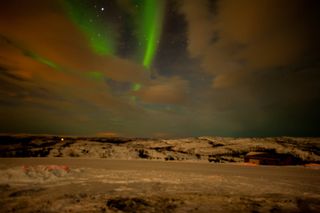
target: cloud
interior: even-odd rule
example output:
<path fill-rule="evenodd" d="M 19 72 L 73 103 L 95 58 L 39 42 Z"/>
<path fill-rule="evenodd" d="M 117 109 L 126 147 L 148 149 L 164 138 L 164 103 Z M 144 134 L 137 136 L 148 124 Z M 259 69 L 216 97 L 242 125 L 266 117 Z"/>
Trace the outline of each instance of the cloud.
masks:
<path fill-rule="evenodd" d="M 320 96 L 314 92 L 320 89 L 318 85 L 320 78 L 318 74 L 320 69 L 319 58 L 320 43 L 318 41 L 320 34 L 319 26 L 320 22 L 319 11 L 320 5 L 318 1 L 287 1 L 265 0 L 260 1 L 250 0 L 240 1 L 234 0 L 200 1 L 184 0 L 179 10 L 184 16 L 187 23 L 188 47 L 189 56 L 199 61 L 201 67 L 198 71 L 200 75 L 210 75 L 212 80 L 211 88 L 194 93 L 199 99 L 192 108 L 197 110 L 197 117 L 195 122 L 206 124 L 220 132 L 228 131 L 243 134 L 273 134 L 309 134 L 316 131 L 319 126 L 313 119 L 319 117 L 319 112 L 314 108 L 319 104 Z M 199 20 L 203 20 L 201 24 L 197 24 Z"/>
<path fill-rule="evenodd" d="M 39 102 L 44 103 L 50 99 L 55 99 L 62 101 L 75 103 L 80 102 L 85 102 L 98 107 L 103 107 L 108 106 L 108 108 L 121 109 L 129 105 L 115 97 L 108 90 L 108 86 L 103 78 L 111 79 L 116 82 L 135 83 L 143 83 L 150 80 L 148 74 L 141 65 L 127 59 L 121 58 L 114 56 L 101 56 L 94 54 L 84 36 L 71 22 L 66 15 L 58 1 L 43 1 L 41 2 L 32 0 L 28 2 L 13 1 L 3 3 L 0 9 L 0 64 L 5 70 L 1 76 L 1 80 L 8 85 L 8 94 L 14 94 L 19 97 L 24 97 L 28 100 L 37 100 L 44 98 L 45 100 Z M 33 97 L 37 94 L 36 90 L 46 90 L 48 94 L 46 97 Z M 89 75 L 94 72 L 99 74 L 103 81 L 97 81 Z M 25 99 L 20 100 L 22 103 Z"/>
<path fill-rule="evenodd" d="M 1 87 L 0 108 L 3 120 L 2 130 L 18 129 L 25 132 L 44 133 L 56 132 L 78 134 L 96 134 L 96 132 L 118 132 L 122 134 L 129 132 L 134 135 L 136 130 L 131 130 L 132 126 L 136 126 L 135 122 L 144 123 L 140 126 L 146 126 L 145 115 L 149 113 L 143 104 L 139 105 L 131 101 L 130 96 L 137 95 L 143 103 L 160 104 L 182 104 L 186 99 L 188 82 L 179 77 L 164 77 L 157 75 L 151 79 L 149 73 L 140 65 L 131 60 L 114 56 L 98 56 L 91 49 L 86 38 L 67 17 L 58 1 L 35 1 L 23 2 L 13 1 L 4 3 L 0 9 L 0 65 L 1 69 L 0 78 Z M 142 90 L 134 94 L 131 90 L 132 83 L 138 83 L 142 85 Z M 147 135 L 155 130 L 150 128 L 145 132 L 144 128 L 138 131 L 140 135 Z"/>
<path fill-rule="evenodd" d="M 150 81 L 148 84 L 144 85 L 140 91 L 136 93 L 139 98 L 144 102 L 148 103 L 165 104 L 181 104 L 186 100 L 188 91 L 188 81 L 176 76 L 177 77 L 160 77 L 155 80 Z"/>
<path fill-rule="evenodd" d="M 142 66 L 133 61 L 115 56 L 100 56 L 93 53 L 85 37 L 67 18 L 58 1 L 31 1 L 26 2 L 16 1 L 5 2 L 1 4 L 0 13 L 0 88 L 0 109 L 3 122 L 1 126 L 1 131 L 21 131 L 37 133 L 53 133 L 94 134 L 98 131 L 102 131 L 106 129 L 127 131 L 121 128 L 121 122 L 126 122 L 125 118 L 130 118 L 130 113 L 135 112 L 143 113 L 141 109 L 126 100 L 120 98 L 110 92 L 110 86 L 104 78 L 111 79 L 115 82 L 130 84 L 134 82 L 143 83 L 149 81 L 149 76 Z M 98 73 L 97 77 L 102 79 L 96 79 L 89 75 L 93 73 Z"/>
<path fill-rule="evenodd" d="M 13 1 L 3 5 L 0 10 L 0 34 L 5 37 L 10 39 L 15 45 L 29 51 L 34 52 L 44 58 L 46 58 L 67 70 L 78 72 L 99 71 L 103 73 L 108 77 L 118 81 L 137 82 L 144 82 L 148 77 L 142 66 L 126 59 L 119 58 L 115 56 L 99 56 L 93 53 L 88 42 L 86 37 L 80 32 L 66 16 L 61 5 L 59 5 L 59 1 L 45 1 L 41 2 L 35 1 L 23 2 L 17 1 Z M 32 12 L 36 10 L 41 12 Z"/>
<path fill-rule="evenodd" d="M 212 21 L 212 16 L 208 9 L 209 2 L 204 0 L 192 1 L 194 0 L 185 0 L 181 7 L 181 10 L 185 15 L 186 20 L 189 26 L 188 37 L 188 49 L 192 57 L 203 55 L 203 51 L 212 40 L 212 36 L 214 32 L 214 27 Z"/>
<path fill-rule="evenodd" d="M 236 84 L 235 78 L 241 79 L 242 72 L 244 77 L 248 76 L 247 72 L 253 73 L 261 70 L 272 69 L 278 67 L 288 66 L 305 60 L 306 56 L 313 56 L 319 52 L 314 49 L 319 48 L 319 44 L 315 43 L 320 33 L 317 27 L 319 23 L 316 1 L 303 2 L 299 1 L 284 1 L 268 0 L 256 1 L 252 0 L 238 1 L 235 0 L 223 1 L 218 0 L 214 6 L 214 14 L 208 5 L 209 1 L 204 0 L 200 1 L 194 1 L 186 0 L 181 8 L 181 12 L 185 15 L 186 20 L 188 24 L 188 49 L 191 57 L 196 57 L 200 59 L 203 70 L 215 77 L 213 84 L 216 88 L 222 86 L 231 85 L 231 82 Z M 230 82 L 222 83 L 222 80 Z M 198 24 L 200 20 L 202 24 Z"/>
<path fill-rule="evenodd" d="M 149 72 L 133 60 L 115 55 L 101 56 L 94 53 L 86 37 L 68 17 L 58 1 L 53 0 L 43 1 L 23 1 L 14 0 L 1 2 L 0 13 L 0 111 L 2 120 L 0 130 L 8 132 L 15 130 L 19 132 L 94 135 L 98 132 L 109 134 L 117 133 L 122 136 L 145 136 L 230 135 L 266 135 L 278 132 L 282 134 L 316 132 L 319 118 L 319 67 L 319 17 L 317 1 L 231 0 L 222 1 L 190 0 L 172 3 L 179 7 L 180 13 L 175 15 L 176 8 L 168 7 L 166 24 L 154 66 L 158 73 Z M 119 0 L 117 10 L 127 13 L 128 18 L 137 11 L 131 1 Z M 134 29 L 122 29 L 119 41 L 135 33 Z M 125 27 L 116 23 L 118 29 Z M 186 48 L 185 34 L 188 39 Z M 135 43 L 134 38 L 129 43 Z"/>

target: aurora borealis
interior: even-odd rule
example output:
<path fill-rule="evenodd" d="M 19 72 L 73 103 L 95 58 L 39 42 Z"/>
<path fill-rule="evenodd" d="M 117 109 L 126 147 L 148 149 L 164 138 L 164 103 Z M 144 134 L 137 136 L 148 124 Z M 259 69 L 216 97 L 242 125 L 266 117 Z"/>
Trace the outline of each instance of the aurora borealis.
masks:
<path fill-rule="evenodd" d="M 151 1 L 145 0 L 140 2 L 142 3 L 142 10 L 141 15 L 142 13 L 141 22 L 141 30 L 139 33 L 139 40 L 142 44 L 144 50 L 143 63 L 144 66 L 149 69 L 152 63 L 159 41 L 161 33 L 162 28 L 162 24 L 164 5 L 164 1 Z"/>
<path fill-rule="evenodd" d="M 103 11 L 99 8 L 90 8 L 86 2 L 77 1 L 73 0 L 66 1 L 60 1 L 65 7 L 65 9 L 70 18 L 75 24 L 86 36 L 91 47 L 95 53 L 103 55 L 109 54 L 110 55 L 114 54 L 115 48 L 115 44 L 114 37 L 112 31 L 108 25 L 100 21 L 99 16 L 102 16 Z M 95 11 L 96 10 L 101 10 L 100 14 Z"/>
<path fill-rule="evenodd" d="M 112 135 L 134 137 L 178 137 L 208 135 L 235 136 L 312 136 L 319 135 L 320 71 L 319 46 L 320 29 L 319 2 L 315 0 L 302 1 L 252 0 L 89 0 L 58 0 L 36 1 L 5 0 L 0 3 L 0 98 L 1 133 L 59 134 L 74 135 Z"/>
<path fill-rule="evenodd" d="M 64 6 L 65 4 L 65 10 L 71 19 L 86 36 L 94 52 L 103 55 L 109 54 L 110 55 L 114 55 L 116 50 L 115 34 L 117 34 L 116 29 L 112 29 L 112 24 L 106 22 L 107 17 L 103 14 L 109 12 L 102 6 L 98 7 L 96 3 L 92 6 L 89 2 L 81 1 L 68 0 L 66 1 L 61 1 Z M 165 1 L 143 0 L 138 1 L 133 1 L 137 14 L 133 17 L 138 29 L 138 32 L 136 36 L 137 43 L 139 43 L 141 47 L 139 51 L 142 56 L 142 64 L 148 69 L 150 68 L 158 46 L 161 34 Z M 104 18 L 104 22 L 100 20 Z"/>

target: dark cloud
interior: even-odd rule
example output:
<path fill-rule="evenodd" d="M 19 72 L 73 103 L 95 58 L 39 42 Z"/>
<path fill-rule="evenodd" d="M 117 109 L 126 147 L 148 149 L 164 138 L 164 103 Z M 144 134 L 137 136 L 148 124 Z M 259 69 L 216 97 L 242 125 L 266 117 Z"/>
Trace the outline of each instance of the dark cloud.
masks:
<path fill-rule="evenodd" d="M 190 57 L 199 59 L 202 69 L 198 71 L 211 75 L 212 81 L 212 88 L 202 96 L 201 101 L 207 101 L 207 107 L 200 103 L 197 107 L 209 112 L 221 125 L 215 128 L 222 132 L 226 129 L 240 134 L 275 135 L 279 134 L 300 135 L 315 134 L 320 129 L 314 118 L 319 117 L 319 112 L 314 108 L 319 104 L 318 83 L 320 79 L 319 73 L 320 67 L 318 53 L 320 49 L 318 39 L 320 34 L 319 27 L 319 3 L 315 1 L 256 1 L 252 0 L 238 1 L 199 1 L 185 0 L 180 10 L 188 23 L 188 49 Z"/>

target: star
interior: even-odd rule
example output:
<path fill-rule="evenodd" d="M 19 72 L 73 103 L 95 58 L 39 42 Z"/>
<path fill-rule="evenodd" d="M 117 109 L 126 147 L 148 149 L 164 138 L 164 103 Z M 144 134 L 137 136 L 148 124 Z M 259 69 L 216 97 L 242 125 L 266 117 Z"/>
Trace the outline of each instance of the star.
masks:
<path fill-rule="evenodd" d="M 104 11 L 104 7 L 103 8 L 102 6 L 101 11 Z"/>

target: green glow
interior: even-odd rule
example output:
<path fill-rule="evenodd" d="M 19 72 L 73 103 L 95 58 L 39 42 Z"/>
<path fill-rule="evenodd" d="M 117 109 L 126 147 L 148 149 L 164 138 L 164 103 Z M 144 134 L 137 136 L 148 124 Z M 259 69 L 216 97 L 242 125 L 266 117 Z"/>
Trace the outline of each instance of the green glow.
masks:
<path fill-rule="evenodd" d="M 161 34 L 164 10 L 164 1 L 156 0 L 142 0 L 140 7 L 142 16 L 141 19 L 139 35 L 139 41 L 142 46 L 143 57 L 142 62 L 145 67 L 149 69 L 151 67 L 158 45 Z"/>
<path fill-rule="evenodd" d="M 136 102 L 137 101 L 137 97 L 135 96 L 130 96 L 130 98 L 132 102 Z"/>
<path fill-rule="evenodd" d="M 83 1 L 73 0 L 69 0 L 65 1 L 62 1 L 64 7 L 72 21 L 77 25 L 87 38 L 91 48 L 94 52 L 100 55 L 113 55 L 115 51 L 115 46 L 114 37 L 111 31 L 110 26 L 107 26 L 101 22 L 97 16 L 97 12 L 94 11 L 89 4 Z M 106 12 L 108 11 L 103 11 Z"/>
<path fill-rule="evenodd" d="M 88 77 L 94 80 L 99 81 L 103 81 L 104 79 L 104 74 L 101 72 L 95 71 L 91 71 L 87 73 Z"/>
<path fill-rule="evenodd" d="M 23 53 L 24 55 L 29 57 L 39 62 L 40 63 L 41 63 L 50 67 L 56 70 L 61 70 L 61 67 L 53 62 L 31 51 L 27 50 L 23 50 Z"/>
<path fill-rule="evenodd" d="M 132 86 L 132 90 L 135 91 L 139 91 L 141 89 L 142 85 L 138 83 L 134 83 Z"/>

